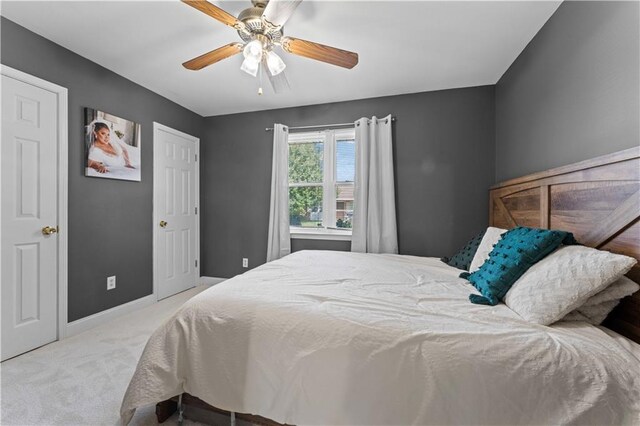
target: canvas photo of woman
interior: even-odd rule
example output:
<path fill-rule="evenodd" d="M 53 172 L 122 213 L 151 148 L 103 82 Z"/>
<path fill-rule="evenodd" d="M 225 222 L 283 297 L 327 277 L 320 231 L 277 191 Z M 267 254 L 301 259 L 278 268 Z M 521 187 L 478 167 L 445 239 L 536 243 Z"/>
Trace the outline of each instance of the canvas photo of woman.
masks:
<path fill-rule="evenodd" d="M 85 130 L 86 138 L 86 176 L 139 181 L 141 180 L 140 167 L 140 150 L 139 145 L 140 131 L 139 124 L 99 111 L 87 108 L 85 114 L 86 126 Z"/>

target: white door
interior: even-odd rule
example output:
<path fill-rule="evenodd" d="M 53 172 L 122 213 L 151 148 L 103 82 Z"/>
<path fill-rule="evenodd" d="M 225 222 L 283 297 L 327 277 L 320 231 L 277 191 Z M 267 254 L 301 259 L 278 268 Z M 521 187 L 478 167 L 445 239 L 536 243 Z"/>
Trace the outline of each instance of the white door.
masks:
<path fill-rule="evenodd" d="M 198 255 L 199 251 L 199 233 L 197 216 L 198 200 L 198 182 L 199 176 L 197 162 L 199 139 L 154 122 L 154 226 L 155 246 L 154 255 L 156 288 L 158 299 L 162 299 L 195 286 L 199 275 Z"/>
<path fill-rule="evenodd" d="M 3 75 L 2 82 L 1 180 L 2 184 L 1 207 L 1 300 L 2 314 L 1 359 L 6 359 L 53 341 L 57 338 L 58 249 L 57 238 L 58 215 L 57 124 L 58 115 L 56 94 Z"/>

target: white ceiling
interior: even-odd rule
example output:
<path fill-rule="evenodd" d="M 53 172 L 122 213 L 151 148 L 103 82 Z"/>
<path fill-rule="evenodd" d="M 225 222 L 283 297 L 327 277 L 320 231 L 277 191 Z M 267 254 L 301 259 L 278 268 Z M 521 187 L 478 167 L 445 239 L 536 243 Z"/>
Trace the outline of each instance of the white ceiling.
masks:
<path fill-rule="evenodd" d="M 225 44 L 240 40 L 235 31 L 179 1 L 159 1 L 19 2 L 1 1 L 1 12 L 3 16 L 199 114 L 207 116 L 462 87 L 495 84 L 505 71 L 558 7 L 561 1 L 316 1 L 304 0 L 285 26 L 285 34 L 357 52 L 361 61 L 354 69 L 348 70 L 278 51 L 286 63 L 291 92 L 275 95 L 265 80 L 265 95 L 257 96 L 258 80 L 239 70 L 243 55 L 238 55 L 199 71 L 188 71 L 181 66 L 182 62 Z M 211 1 L 235 16 L 251 3 L 246 1 Z"/>

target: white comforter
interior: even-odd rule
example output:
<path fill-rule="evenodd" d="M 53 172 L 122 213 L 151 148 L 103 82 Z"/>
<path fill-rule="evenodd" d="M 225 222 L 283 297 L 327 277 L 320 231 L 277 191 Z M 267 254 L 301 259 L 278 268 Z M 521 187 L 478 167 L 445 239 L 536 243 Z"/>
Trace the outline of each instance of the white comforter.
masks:
<path fill-rule="evenodd" d="M 282 423 L 335 425 L 350 424 L 402 425 L 407 424 L 640 424 L 640 346 L 609 331 L 583 323 L 558 323 L 551 327 L 529 324 L 502 304 L 494 307 L 470 304 L 467 296 L 475 290 L 452 269 L 436 259 L 407 256 L 304 251 L 267 264 L 218 285 L 191 299 L 150 338 L 123 400 L 121 415 L 126 424 L 137 407 L 161 401 L 186 391 L 212 405 L 230 411 L 257 414 Z"/>

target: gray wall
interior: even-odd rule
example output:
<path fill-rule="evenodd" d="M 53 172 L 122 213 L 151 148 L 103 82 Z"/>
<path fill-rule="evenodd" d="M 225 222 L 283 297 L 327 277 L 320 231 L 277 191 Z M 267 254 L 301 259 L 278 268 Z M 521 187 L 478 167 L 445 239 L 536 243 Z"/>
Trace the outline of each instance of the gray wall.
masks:
<path fill-rule="evenodd" d="M 496 88 L 496 177 L 499 181 L 633 147 L 640 143 L 640 61 L 639 2 L 590 2 L 565 1 L 498 82 Z"/>
<path fill-rule="evenodd" d="M 291 248 L 292 252 L 303 250 L 325 250 L 346 251 L 350 251 L 351 247 L 351 241 L 341 241 L 321 240 L 299 239 L 291 239 Z"/>
<path fill-rule="evenodd" d="M 73 321 L 106 309 L 152 294 L 152 157 L 152 122 L 156 121 L 195 136 L 200 137 L 204 118 L 80 56 L 33 33 L 2 17 L 1 22 L 1 63 L 68 88 L 69 112 L 69 246 L 68 319 Z M 142 182 L 131 182 L 85 177 L 83 166 L 84 145 L 83 128 L 83 107 L 96 108 L 140 123 L 142 127 Z M 110 275 L 117 275 L 117 288 L 107 292 L 105 278 Z"/>
<path fill-rule="evenodd" d="M 495 86 L 440 91 L 206 118 L 193 113 L 3 18 L 1 23 L 2 63 L 69 88 L 69 317 L 72 321 L 152 293 L 152 121 L 156 121 L 201 138 L 202 274 L 226 278 L 242 272 L 241 257 L 249 257 L 250 268 L 265 262 L 270 186 L 272 135 L 263 130 L 276 122 L 294 125 L 349 122 L 363 116 L 394 114 L 399 120 L 394 124 L 394 156 L 400 253 L 441 257 L 454 251 L 469 237 L 487 225 L 487 189 L 493 182 L 627 148 L 640 143 L 638 2 L 564 2 Z M 86 105 L 142 123 L 142 183 L 85 178 L 82 165 L 83 151 L 82 113 Z M 293 240 L 292 249 L 349 249 L 349 242 Z M 118 278 L 117 290 L 106 292 L 106 276 L 115 274 Z"/>
<path fill-rule="evenodd" d="M 203 165 L 201 172 L 201 204 L 203 213 L 201 255 L 203 262 L 203 276 L 229 277 L 242 272 L 241 257 L 248 257 L 250 268 L 265 262 L 269 206 L 272 145 L 272 133 L 263 130 L 277 122 L 291 126 L 351 122 L 363 116 L 384 116 L 390 113 L 398 118 L 394 126 L 394 159 L 396 182 L 396 202 L 400 253 L 433 256 L 450 254 L 487 224 L 487 189 L 493 182 L 495 169 L 494 132 L 494 86 L 440 91 L 285 109 L 205 118 L 205 138 L 208 143 L 201 146 Z M 349 243 L 293 240 L 293 249 L 310 248 L 349 249 Z"/>

